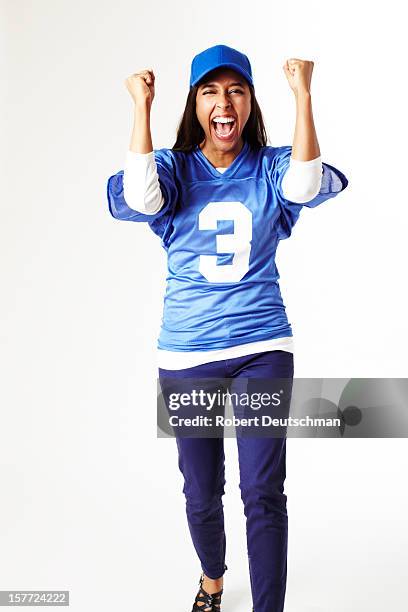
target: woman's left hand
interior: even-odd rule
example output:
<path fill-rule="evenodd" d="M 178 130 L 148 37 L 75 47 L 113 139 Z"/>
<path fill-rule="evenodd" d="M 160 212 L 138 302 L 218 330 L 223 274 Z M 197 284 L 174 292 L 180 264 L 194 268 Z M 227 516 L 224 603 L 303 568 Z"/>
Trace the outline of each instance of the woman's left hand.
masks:
<path fill-rule="evenodd" d="M 303 92 L 310 93 L 312 75 L 314 63 L 313 61 L 303 60 L 296 58 L 289 58 L 283 66 L 283 69 L 287 78 L 291 88 L 296 95 Z"/>

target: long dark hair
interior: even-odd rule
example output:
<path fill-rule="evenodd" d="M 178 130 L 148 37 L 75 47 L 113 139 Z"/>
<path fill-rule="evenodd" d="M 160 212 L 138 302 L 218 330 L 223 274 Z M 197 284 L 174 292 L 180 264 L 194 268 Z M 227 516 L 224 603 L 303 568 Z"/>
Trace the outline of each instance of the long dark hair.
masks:
<path fill-rule="evenodd" d="M 200 82 L 195 85 L 191 87 L 188 94 L 184 111 L 178 126 L 176 141 L 172 148 L 175 151 L 179 151 L 190 152 L 205 139 L 205 133 L 198 120 L 196 113 L 196 98 Z M 248 82 L 251 98 L 251 112 L 242 132 L 243 141 L 247 141 L 251 149 L 255 150 L 267 145 L 268 138 L 260 107 L 256 99 L 254 87 Z"/>

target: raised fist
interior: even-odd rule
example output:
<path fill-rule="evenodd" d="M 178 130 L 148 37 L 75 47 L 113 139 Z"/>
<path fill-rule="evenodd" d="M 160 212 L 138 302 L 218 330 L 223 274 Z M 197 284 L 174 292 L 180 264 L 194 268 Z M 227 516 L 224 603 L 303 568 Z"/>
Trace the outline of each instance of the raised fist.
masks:
<path fill-rule="evenodd" d="M 289 58 L 282 67 L 284 71 L 290 86 L 295 94 L 304 91 L 310 92 L 312 74 L 314 65 L 313 61 L 304 60 L 296 58 Z"/>
<path fill-rule="evenodd" d="M 125 84 L 135 103 L 135 105 L 147 105 L 150 107 L 153 101 L 155 93 L 154 83 L 155 81 L 155 76 L 152 69 L 146 69 L 132 75 L 125 79 Z"/>

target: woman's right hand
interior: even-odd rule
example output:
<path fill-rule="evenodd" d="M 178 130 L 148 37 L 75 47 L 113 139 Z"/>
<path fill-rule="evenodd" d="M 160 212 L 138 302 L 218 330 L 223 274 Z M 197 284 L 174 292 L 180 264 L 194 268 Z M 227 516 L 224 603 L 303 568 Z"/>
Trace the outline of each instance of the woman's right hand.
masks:
<path fill-rule="evenodd" d="M 155 92 L 154 84 L 155 80 L 155 76 L 152 69 L 146 69 L 132 75 L 125 79 L 125 84 L 136 106 L 147 106 L 150 108 L 154 98 Z"/>

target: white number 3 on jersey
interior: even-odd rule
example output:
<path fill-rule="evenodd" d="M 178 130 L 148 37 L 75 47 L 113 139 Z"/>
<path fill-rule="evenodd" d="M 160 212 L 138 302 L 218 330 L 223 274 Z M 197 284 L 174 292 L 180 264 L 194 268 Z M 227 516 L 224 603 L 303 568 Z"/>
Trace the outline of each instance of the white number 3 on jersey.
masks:
<path fill-rule="evenodd" d="M 236 282 L 241 280 L 248 271 L 252 237 L 252 213 L 240 202 L 209 202 L 199 214 L 199 230 L 212 230 L 217 229 L 217 220 L 232 220 L 234 224 L 234 234 L 217 234 L 216 239 L 216 252 L 220 254 L 231 253 L 233 257 L 231 264 L 217 265 L 217 255 L 199 255 L 199 271 L 209 282 Z"/>

